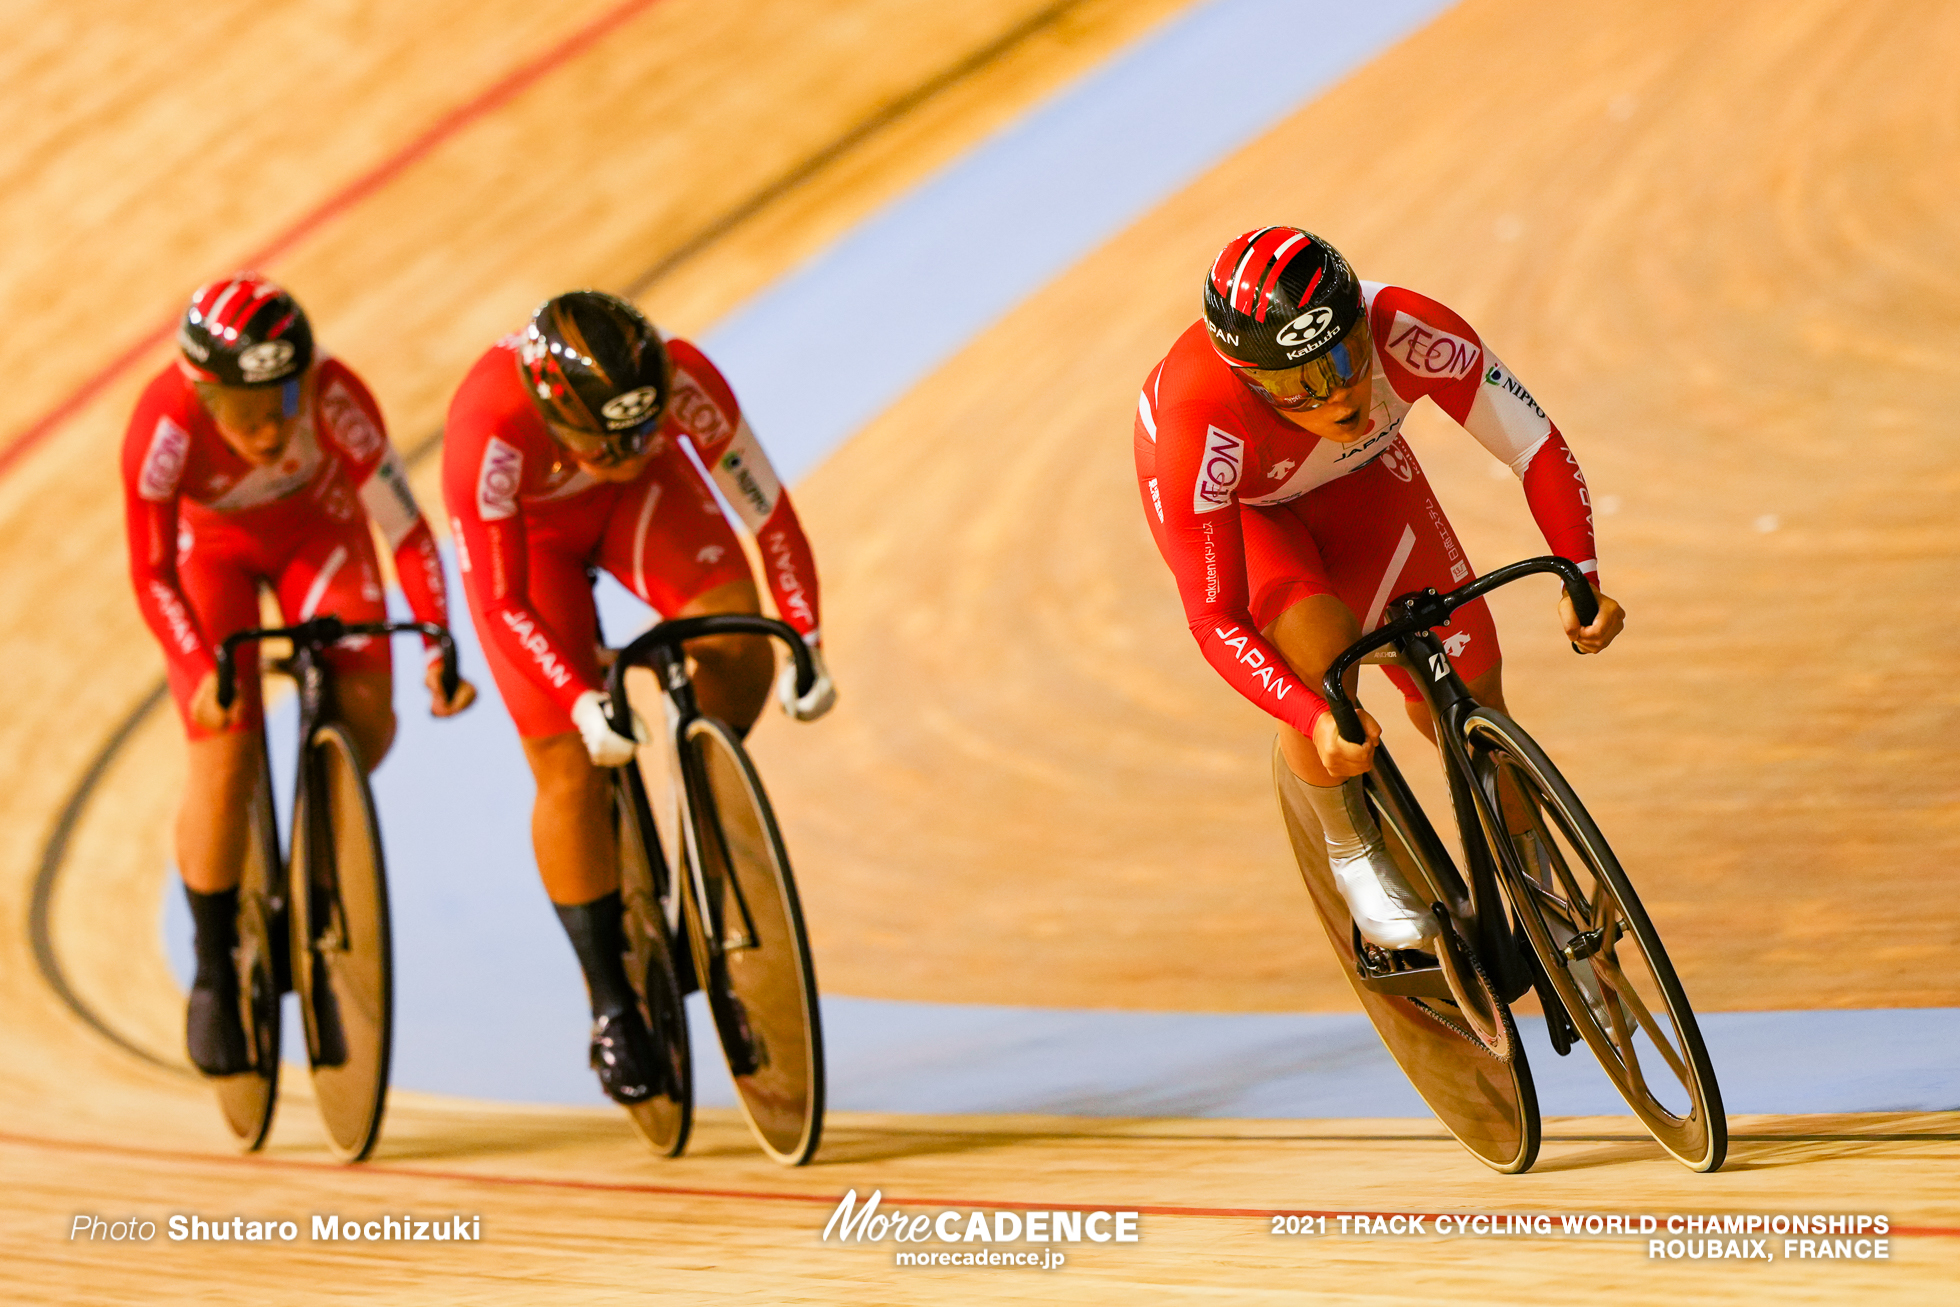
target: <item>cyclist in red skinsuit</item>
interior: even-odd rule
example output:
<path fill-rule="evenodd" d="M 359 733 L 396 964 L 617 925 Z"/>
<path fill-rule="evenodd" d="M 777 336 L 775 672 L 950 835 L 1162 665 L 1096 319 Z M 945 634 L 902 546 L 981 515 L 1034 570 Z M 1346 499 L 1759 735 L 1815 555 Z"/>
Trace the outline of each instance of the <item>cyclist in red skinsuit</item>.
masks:
<path fill-rule="evenodd" d="M 1133 431 L 1139 488 L 1154 539 L 1177 580 L 1192 631 L 1208 661 L 1245 697 L 1280 720 L 1282 752 L 1326 827 L 1335 875 L 1364 935 L 1385 947 L 1413 947 L 1430 931 L 1427 914 L 1395 871 L 1350 779 L 1368 770 L 1380 727 L 1364 710 L 1365 744 L 1342 740 L 1316 687 L 1336 654 L 1381 620 L 1386 602 L 1413 589 L 1453 589 L 1475 576 L 1400 430 L 1410 406 L 1427 395 L 1516 474 L 1549 548 L 1598 580 L 1586 482 L 1567 444 L 1535 400 L 1460 316 L 1434 300 L 1399 287 L 1359 282 L 1338 253 L 1310 233 L 1284 226 L 1248 232 L 1224 248 L 1206 278 L 1206 316 L 1187 330 L 1144 382 Z M 1480 702 L 1503 707 L 1500 652 L 1488 609 L 1482 600 L 1458 609 L 1443 637 L 1456 667 Z M 1560 618 L 1573 642 L 1590 654 L 1610 644 L 1625 622 L 1622 607 L 1602 594 L 1600 616 L 1583 629 L 1563 598 Z M 1427 710 L 1405 672 L 1390 668 L 1413 722 L 1434 738 Z"/>
<path fill-rule="evenodd" d="M 747 556 L 710 489 L 711 479 L 755 541 L 777 612 L 819 653 L 817 580 L 810 548 L 791 504 L 724 379 L 700 351 L 684 340 L 663 341 L 635 308 L 612 296 L 581 290 L 547 300 L 524 333 L 501 340 L 479 359 L 453 398 L 445 437 L 444 488 L 473 619 L 538 784 L 532 832 L 540 875 L 585 972 L 594 1016 L 591 1057 L 605 1091 L 622 1103 L 640 1102 L 658 1089 L 658 1067 L 621 962 L 624 939 L 608 782 L 601 770 L 632 758 L 635 744 L 608 727 L 588 567 L 603 567 L 663 617 L 761 609 Z M 760 639 L 723 637 L 689 643 L 701 710 L 745 732 L 767 699 L 774 655 Z M 800 699 L 787 668 L 780 689 L 786 710 L 806 721 L 826 712 L 834 696 L 827 673 Z"/>
<path fill-rule="evenodd" d="M 189 775 L 177 833 L 178 860 L 197 924 L 199 969 L 188 1026 L 193 1061 L 211 1075 L 244 1069 L 230 958 L 249 795 L 258 775 L 259 680 L 254 646 L 239 649 L 238 696 L 228 711 L 217 705 L 215 651 L 227 634 L 259 625 L 259 586 L 272 588 L 285 618 L 297 621 L 328 612 L 353 623 L 386 620 L 372 526 L 388 540 L 404 592 L 418 620 L 447 624 L 444 584 L 435 546 L 369 391 L 346 365 L 315 352 L 307 319 L 283 289 L 247 273 L 203 287 L 193 298 L 178 337 L 184 357 L 158 374 L 143 392 L 126 431 L 122 462 L 131 574 L 140 610 L 166 654 L 169 684 L 189 741 Z M 388 643 L 356 636 L 330 652 L 339 707 L 371 768 L 385 756 L 395 731 Z M 467 682 L 445 700 L 433 660 L 426 675 L 437 716 L 459 712 L 475 695 Z"/>

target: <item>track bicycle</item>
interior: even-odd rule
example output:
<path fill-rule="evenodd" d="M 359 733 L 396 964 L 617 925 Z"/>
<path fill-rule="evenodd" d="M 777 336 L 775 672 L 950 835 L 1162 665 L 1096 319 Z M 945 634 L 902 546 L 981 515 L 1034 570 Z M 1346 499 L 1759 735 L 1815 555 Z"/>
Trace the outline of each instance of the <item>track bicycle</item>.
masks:
<path fill-rule="evenodd" d="M 392 957 L 385 862 L 365 763 L 349 730 L 338 719 L 326 650 L 345 638 L 417 633 L 439 642 L 444 696 L 453 696 L 459 680 L 455 644 L 445 628 L 429 623 L 348 624 L 329 614 L 289 627 L 239 631 L 226 638 L 218 651 L 218 701 L 228 709 L 236 696 L 236 650 L 241 644 L 273 639 L 290 640 L 292 654 L 271 668 L 296 680 L 300 714 L 290 857 L 283 856 L 273 801 L 264 726 L 260 727 L 258 779 L 249 804 L 247 846 L 238 899 L 236 958 L 242 1023 L 252 1058 L 251 1070 L 215 1081 L 228 1126 L 246 1152 L 258 1149 L 268 1134 L 276 1105 L 281 1041 L 281 997 L 297 990 L 318 1107 L 334 1150 L 349 1162 L 367 1158 L 379 1136 L 386 1098 L 392 1042 Z"/>
<path fill-rule="evenodd" d="M 1388 604 L 1384 623 L 1342 652 L 1328 669 L 1321 688 L 1344 738 L 1357 744 L 1366 738 L 1344 679 L 1361 662 L 1400 663 L 1414 680 L 1431 712 L 1463 858 L 1460 871 L 1384 745 L 1378 745 L 1362 790 L 1392 856 L 1411 885 L 1435 906 L 1434 950 L 1384 950 L 1360 937 L 1328 872 L 1323 838 L 1298 782 L 1275 749 L 1275 783 L 1302 874 L 1352 984 L 1386 1045 L 1441 1121 L 1476 1157 L 1503 1173 L 1523 1172 L 1536 1160 L 1542 1134 L 1536 1094 L 1510 1006 L 1529 991 L 1537 995 L 1555 1051 L 1562 1056 L 1583 1041 L 1656 1142 L 1691 1170 L 1714 1171 L 1726 1157 L 1727 1129 L 1717 1080 L 1688 999 L 1634 888 L 1579 798 L 1542 749 L 1505 714 L 1474 701 L 1433 628 L 1448 625 L 1454 610 L 1503 585 L 1540 572 L 1559 575 L 1582 623 L 1593 622 L 1598 605 L 1583 574 L 1568 560 L 1547 556 L 1502 567 L 1446 595 L 1429 588 Z"/>
<path fill-rule="evenodd" d="M 693 1088 L 684 997 L 702 990 L 743 1112 L 757 1142 L 772 1159 L 792 1167 L 807 1162 L 820 1144 L 825 1092 L 824 1061 L 815 974 L 798 895 L 783 839 L 762 783 L 735 729 L 699 710 L 682 645 L 691 638 L 735 634 L 773 637 L 786 645 L 795 663 L 798 693 L 807 693 L 817 675 L 808 649 L 791 626 L 756 614 L 716 614 L 662 621 L 619 651 L 607 675 L 615 729 L 630 735 L 624 674 L 633 666 L 648 666 L 666 697 L 667 810 L 679 835 L 672 859 L 663 848 L 638 760 L 612 770 L 612 786 L 628 946 L 627 968 L 661 1059 L 661 1081 L 650 1098 L 626 1109 L 656 1153 L 675 1157 L 685 1148 L 692 1125 Z"/>

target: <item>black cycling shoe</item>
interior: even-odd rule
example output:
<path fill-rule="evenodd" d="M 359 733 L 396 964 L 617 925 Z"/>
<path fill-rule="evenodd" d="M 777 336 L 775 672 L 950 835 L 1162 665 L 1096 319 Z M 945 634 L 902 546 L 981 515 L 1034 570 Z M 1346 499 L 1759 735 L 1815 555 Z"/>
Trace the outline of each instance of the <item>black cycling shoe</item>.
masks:
<path fill-rule="evenodd" d="M 237 994 L 234 988 L 194 986 L 189 996 L 186 1033 L 187 1049 L 191 1062 L 206 1076 L 215 1077 L 241 1074 L 253 1070 L 252 1058 L 241 1021 Z"/>
<path fill-rule="evenodd" d="M 613 1100 L 623 1105 L 635 1105 L 665 1091 L 665 1077 L 661 1075 L 659 1055 L 636 1007 L 623 1012 L 599 1014 L 593 1025 L 590 1047 L 590 1064 L 597 1074 L 602 1088 Z"/>

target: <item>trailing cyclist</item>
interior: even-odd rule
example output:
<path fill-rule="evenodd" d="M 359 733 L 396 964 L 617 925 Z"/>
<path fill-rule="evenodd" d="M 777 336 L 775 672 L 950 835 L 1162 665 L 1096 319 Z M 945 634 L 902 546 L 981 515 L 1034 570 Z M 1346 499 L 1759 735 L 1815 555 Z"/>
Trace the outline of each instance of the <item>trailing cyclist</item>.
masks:
<path fill-rule="evenodd" d="M 556 295 L 538 308 L 524 331 L 499 341 L 478 360 L 452 400 L 445 437 L 444 486 L 472 616 L 537 783 L 532 830 L 539 873 L 585 974 L 594 1020 L 589 1057 L 604 1090 L 621 1104 L 641 1103 L 658 1091 L 658 1062 L 624 968 L 623 908 L 606 769 L 631 760 L 636 744 L 610 727 L 588 568 L 602 567 L 663 617 L 761 611 L 747 556 L 714 496 L 717 487 L 757 547 L 776 610 L 818 655 L 818 585 L 811 551 L 789 499 L 722 375 L 689 341 L 663 339 L 633 305 L 598 291 Z M 774 660 L 766 641 L 736 635 L 691 642 L 694 683 L 702 711 L 746 732 L 767 700 Z M 817 683 L 799 697 L 790 666 L 777 687 L 786 712 L 807 721 L 826 713 L 836 696 L 819 658 Z"/>
<path fill-rule="evenodd" d="M 260 689 L 255 648 L 240 651 L 238 694 L 228 710 L 218 704 L 215 650 L 231 632 L 260 625 L 259 589 L 267 586 L 289 622 L 332 613 L 351 623 L 386 621 L 381 571 L 371 531 L 377 528 L 389 544 L 399 582 L 418 621 L 447 624 L 445 588 L 436 547 L 371 393 L 349 366 L 316 350 L 308 319 L 287 291 L 254 274 L 241 273 L 198 289 L 179 324 L 179 358 L 156 376 L 141 395 L 124 436 L 122 468 L 131 574 L 139 607 L 167 657 L 169 683 L 188 741 L 187 781 L 176 829 L 176 854 L 195 923 L 197 970 L 187 1005 L 187 1045 L 192 1062 L 208 1076 L 247 1071 L 251 1060 L 241 1027 L 232 950 L 250 796 L 260 774 Z M 370 769 L 386 755 L 393 737 L 391 654 L 386 640 L 350 638 L 328 654 L 336 673 L 338 707 Z M 463 681 L 452 698 L 442 693 L 437 651 L 431 646 L 425 674 L 435 716 L 449 716 L 471 703 L 475 689 Z"/>
<path fill-rule="evenodd" d="M 1364 710 L 1365 743 L 1344 741 L 1316 688 L 1336 655 L 1378 622 L 1389 599 L 1427 586 L 1446 591 L 1473 578 L 1473 570 L 1400 430 L 1413 403 L 1427 395 L 1520 478 L 1528 505 L 1552 552 L 1576 563 L 1598 591 L 1593 526 L 1584 477 L 1564 438 L 1525 388 L 1460 316 L 1435 300 L 1398 286 L 1361 282 L 1336 250 L 1304 229 L 1273 225 L 1246 233 L 1224 246 L 1204 279 L 1204 316 L 1185 331 L 1143 383 L 1134 428 L 1134 448 L 1143 509 L 1161 554 L 1175 576 L 1193 634 L 1206 658 L 1242 696 L 1281 721 L 1281 751 L 1324 829 L 1333 876 L 1363 937 L 1384 948 L 1413 948 L 1434 931 L 1430 913 L 1396 868 L 1362 799 L 1359 778 L 1370 767 L 1380 725 Z M 1480 599 L 1458 610 L 1444 638 L 1451 658 L 1479 702 L 1502 709 L 1501 659 L 1488 606 Z M 1564 596 L 1559 618 L 1570 640 L 1590 654 L 1608 646 L 1625 623 L 1621 605 L 1601 594 L 1597 620 L 1583 628 Z M 1434 739 L 1428 711 L 1405 670 L 1389 667 L 1413 723 Z"/>

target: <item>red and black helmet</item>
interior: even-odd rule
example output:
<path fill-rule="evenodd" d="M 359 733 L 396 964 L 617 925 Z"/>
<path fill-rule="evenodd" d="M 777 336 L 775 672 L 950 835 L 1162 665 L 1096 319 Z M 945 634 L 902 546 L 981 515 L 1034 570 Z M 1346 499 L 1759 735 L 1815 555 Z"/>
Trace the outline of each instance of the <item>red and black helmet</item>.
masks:
<path fill-rule="evenodd" d="M 183 370 L 197 381 L 237 387 L 269 387 L 299 377 L 312 362 L 314 349 L 310 325 L 303 311 L 284 289 L 254 273 L 242 272 L 200 288 L 193 296 L 177 332 Z"/>
<path fill-rule="evenodd" d="M 1333 349 L 1362 315 L 1363 301 L 1359 283 L 1348 263 L 1333 247 L 1311 233 L 1295 227 L 1269 226 L 1245 233 L 1227 244 L 1211 266 L 1204 287 L 1205 319 L 1217 353 L 1236 367 L 1266 370 L 1293 369 Z"/>
<path fill-rule="evenodd" d="M 615 295 L 582 289 L 552 297 L 535 310 L 518 351 L 522 378 L 541 413 L 559 432 L 582 433 L 617 456 L 637 453 L 664 415 L 671 393 L 669 359 L 658 333 L 636 307 Z M 575 449 L 587 443 L 574 440 Z"/>

